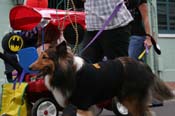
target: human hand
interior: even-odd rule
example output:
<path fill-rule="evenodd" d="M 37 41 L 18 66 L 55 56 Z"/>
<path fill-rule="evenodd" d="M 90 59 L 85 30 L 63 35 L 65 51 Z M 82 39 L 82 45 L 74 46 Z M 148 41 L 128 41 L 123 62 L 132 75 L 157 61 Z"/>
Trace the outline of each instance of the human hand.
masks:
<path fill-rule="evenodd" d="M 154 48 L 154 49 L 159 56 L 161 54 L 161 50 L 159 45 L 158 45 L 156 41 L 150 34 L 146 34 L 146 36 L 150 37 L 150 39 Z"/>
<path fill-rule="evenodd" d="M 12 79 L 14 80 L 17 76 L 18 73 L 17 70 L 13 70 L 12 73 Z"/>
<path fill-rule="evenodd" d="M 152 46 L 152 44 L 150 36 L 146 36 L 146 38 L 144 42 L 145 49 L 147 47 L 149 50 Z"/>

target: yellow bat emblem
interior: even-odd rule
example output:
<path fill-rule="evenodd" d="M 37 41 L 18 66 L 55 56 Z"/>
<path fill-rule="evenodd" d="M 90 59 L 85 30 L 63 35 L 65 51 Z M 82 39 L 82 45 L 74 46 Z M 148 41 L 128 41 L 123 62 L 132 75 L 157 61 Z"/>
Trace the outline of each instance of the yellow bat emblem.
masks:
<path fill-rule="evenodd" d="M 14 35 L 12 36 L 11 36 L 8 42 L 8 46 L 11 51 L 14 52 L 18 52 L 23 46 L 24 42 L 22 37 L 18 35 Z"/>

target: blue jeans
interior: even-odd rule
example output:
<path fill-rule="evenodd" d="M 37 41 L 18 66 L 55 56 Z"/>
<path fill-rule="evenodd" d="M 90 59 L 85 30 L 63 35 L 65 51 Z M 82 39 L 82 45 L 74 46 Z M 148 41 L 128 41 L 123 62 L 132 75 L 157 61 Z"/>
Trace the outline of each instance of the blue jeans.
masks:
<path fill-rule="evenodd" d="M 138 56 L 142 53 L 145 48 L 144 45 L 145 36 L 141 36 L 133 35 L 130 37 L 129 49 L 128 50 L 129 57 L 134 58 L 132 59 L 138 60 Z M 143 57 L 141 60 L 144 61 Z"/>

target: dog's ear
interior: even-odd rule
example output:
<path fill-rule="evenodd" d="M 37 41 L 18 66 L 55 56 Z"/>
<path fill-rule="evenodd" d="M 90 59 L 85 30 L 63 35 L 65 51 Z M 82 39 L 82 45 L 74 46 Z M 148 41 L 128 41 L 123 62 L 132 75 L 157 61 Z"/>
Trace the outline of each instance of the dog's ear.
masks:
<path fill-rule="evenodd" d="M 68 53 L 67 52 L 67 45 L 65 41 L 62 42 L 58 45 L 56 47 L 56 52 L 61 55 L 62 54 Z"/>

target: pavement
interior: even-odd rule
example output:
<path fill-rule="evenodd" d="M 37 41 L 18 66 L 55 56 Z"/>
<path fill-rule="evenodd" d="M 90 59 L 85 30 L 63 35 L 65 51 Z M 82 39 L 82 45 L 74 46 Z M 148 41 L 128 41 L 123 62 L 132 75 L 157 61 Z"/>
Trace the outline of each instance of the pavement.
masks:
<path fill-rule="evenodd" d="M 151 110 L 152 116 L 175 116 L 175 100 L 171 100 L 169 101 L 165 101 L 163 104 L 163 106 L 152 107 L 150 110 Z M 100 116 L 115 116 L 115 115 L 112 111 L 106 110 L 104 109 Z"/>
<path fill-rule="evenodd" d="M 167 86 L 171 87 L 169 88 L 172 89 L 174 92 L 175 90 L 175 82 L 166 82 Z"/>
<path fill-rule="evenodd" d="M 151 109 L 152 116 L 175 116 L 175 99 L 172 100 L 164 101 L 162 106 L 159 106 L 151 107 L 150 111 Z M 112 111 L 106 110 L 104 109 L 100 116 L 115 116 L 115 115 Z M 166 83 L 174 93 L 175 95 L 175 82 L 166 82 Z"/>

